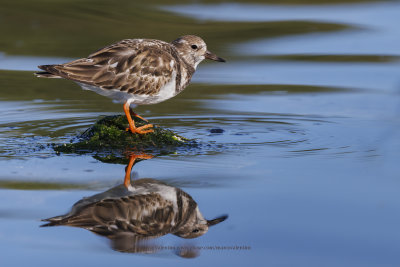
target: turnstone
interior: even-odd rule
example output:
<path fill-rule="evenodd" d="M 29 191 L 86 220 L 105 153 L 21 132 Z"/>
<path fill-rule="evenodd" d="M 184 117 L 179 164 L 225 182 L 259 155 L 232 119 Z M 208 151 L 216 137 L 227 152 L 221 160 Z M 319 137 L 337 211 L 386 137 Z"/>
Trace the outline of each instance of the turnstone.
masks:
<path fill-rule="evenodd" d="M 70 226 L 83 228 L 102 236 L 109 238 L 115 250 L 126 252 L 154 252 L 147 245 L 150 240 L 170 233 L 183 238 L 196 238 L 206 233 L 210 227 L 224 221 L 228 216 L 223 216 L 207 221 L 200 212 L 197 204 L 190 195 L 178 188 L 154 179 L 140 179 L 133 182 L 132 186 L 128 189 L 122 184 L 109 190 L 78 201 L 68 214 L 45 219 L 48 223 L 41 226 Z"/>
<path fill-rule="evenodd" d="M 85 58 L 79 59 L 63 64 L 37 66 L 44 71 L 35 73 L 37 77 L 54 78 L 64 78 L 77 82 L 83 89 L 90 90 L 124 103 L 124 111 L 129 123 L 129 130 L 133 133 L 143 134 L 151 132 L 153 125 L 149 124 L 136 128 L 130 113 L 130 104 L 141 105 L 158 103 L 173 97 L 185 89 L 189 83 L 198 65 L 202 60 L 207 59 L 222 62 L 226 61 L 207 50 L 206 44 L 200 37 L 192 35 L 185 35 L 169 43 L 160 40 L 148 39 L 126 39 L 101 49 Z M 134 112 L 133 115 L 143 119 Z"/>

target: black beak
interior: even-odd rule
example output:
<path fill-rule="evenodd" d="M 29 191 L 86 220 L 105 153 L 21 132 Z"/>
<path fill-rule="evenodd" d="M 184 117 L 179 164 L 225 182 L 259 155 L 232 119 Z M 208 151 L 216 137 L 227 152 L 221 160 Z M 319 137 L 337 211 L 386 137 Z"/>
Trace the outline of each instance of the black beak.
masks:
<path fill-rule="evenodd" d="M 223 58 L 219 57 L 216 55 L 207 50 L 204 56 L 205 56 L 205 58 L 216 61 L 221 62 L 226 62 Z"/>
<path fill-rule="evenodd" d="M 224 221 L 225 220 L 228 218 L 228 215 L 224 215 L 222 216 L 211 220 L 207 220 L 207 224 L 208 226 L 212 226 Z"/>

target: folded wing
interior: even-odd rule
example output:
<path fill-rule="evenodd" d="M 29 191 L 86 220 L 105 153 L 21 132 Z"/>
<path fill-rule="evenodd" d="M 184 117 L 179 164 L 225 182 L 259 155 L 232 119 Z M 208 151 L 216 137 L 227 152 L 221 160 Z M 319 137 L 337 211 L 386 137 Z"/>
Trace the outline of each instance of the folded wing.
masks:
<path fill-rule="evenodd" d="M 68 63 L 57 65 L 44 65 L 38 67 L 46 71 L 36 74 L 41 77 L 59 77 L 90 85 L 99 87 L 106 90 L 110 90 L 114 89 L 129 93 L 153 95 L 157 94 L 164 85 L 170 81 L 173 73 L 176 69 L 177 64 L 173 56 L 168 52 L 167 43 L 163 44 L 149 42 L 143 45 L 147 41 L 129 40 L 124 40 L 120 42 L 104 48 L 90 55 L 89 57 L 76 60 Z"/>

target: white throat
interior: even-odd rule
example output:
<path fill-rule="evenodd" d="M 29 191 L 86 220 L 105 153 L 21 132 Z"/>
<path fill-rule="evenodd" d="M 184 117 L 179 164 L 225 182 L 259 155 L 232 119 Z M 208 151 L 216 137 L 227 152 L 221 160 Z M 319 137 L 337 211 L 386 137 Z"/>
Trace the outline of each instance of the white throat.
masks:
<path fill-rule="evenodd" d="M 195 61 L 194 69 L 196 70 L 199 63 L 203 61 L 205 58 L 204 56 L 201 56 L 199 60 L 196 62 Z"/>

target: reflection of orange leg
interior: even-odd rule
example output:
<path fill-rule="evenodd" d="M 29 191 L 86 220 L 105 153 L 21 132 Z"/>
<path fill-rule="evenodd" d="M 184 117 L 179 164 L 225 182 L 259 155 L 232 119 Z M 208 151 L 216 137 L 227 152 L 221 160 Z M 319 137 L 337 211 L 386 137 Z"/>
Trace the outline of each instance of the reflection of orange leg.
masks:
<path fill-rule="evenodd" d="M 130 179 L 132 168 L 135 163 L 136 159 L 150 159 L 154 157 L 153 155 L 143 154 L 131 154 L 129 157 L 129 162 L 127 168 L 126 166 L 126 171 L 124 181 L 124 185 L 127 189 L 131 185 L 130 180 L 132 179 Z"/>
<path fill-rule="evenodd" d="M 136 159 L 136 158 L 131 156 L 130 159 L 128 166 L 127 165 L 126 170 L 124 182 L 124 186 L 128 189 L 131 184 L 130 183 L 130 177 L 132 168 Z"/>
<path fill-rule="evenodd" d="M 152 124 L 148 124 L 140 127 L 136 127 L 134 122 L 131 117 L 129 107 L 129 103 L 127 102 L 126 101 L 123 107 L 124 107 L 124 111 L 129 123 L 129 128 L 127 128 L 127 131 L 131 130 L 130 131 L 133 133 L 143 134 L 148 133 L 154 132 L 154 130 L 153 129 L 145 130 L 146 129 L 153 126 Z"/>

